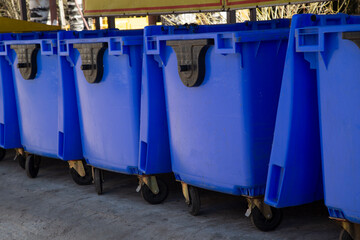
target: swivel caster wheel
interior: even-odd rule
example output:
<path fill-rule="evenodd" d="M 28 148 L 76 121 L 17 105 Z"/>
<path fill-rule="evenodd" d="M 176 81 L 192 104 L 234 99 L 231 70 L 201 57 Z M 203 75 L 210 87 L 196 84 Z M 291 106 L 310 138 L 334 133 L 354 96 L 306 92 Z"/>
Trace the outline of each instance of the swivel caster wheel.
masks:
<path fill-rule="evenodd" d="M 98 195 L 102 195 L 103 191 L 103 171 L 97 168 L 94 168 L 94 178 L 95 188 Z"/>
<path fill-rule="evenodd" d="M 26 173 L 29 178 L 36 178 L 38 174 L 41 160 L 41 158 L 42 157 L 30 154 L 29 154 L 26 159 L 25 166 Z"/>
<path fill-rule="evenodd" d="M 89 185 L 91 184 L 93 179 L 92 178 L 92 171 L 90 166 L 88 166 L 83 160 L 83 165 L 85 172 L 85 176 L 80 176 L 78 172 L 73 168 L 70 168 L 70 174 L 74 182 L 79 185 Z"/>
<path fill-rule="evenodd" d="M 340 240 L 353 240 L 353 239 L 349 233 L 345 230 L 343 229 L 340 234 L 339 239 Z"/>
<path fill-rule="evenodd" d="M 159 193 L 155 195 L 145 183 L 141 188 L 141 194 L 144 200 L 151 204 L 159 204 L 163 202 L 167 197 L 169 192 L 167 184 L 162 180 L 159 178 L 157 178 L 156 181 L 158 185 L 159 191 Z"/>
<path fill-rule="evenodd" d="M 282 213 L 281 209 L 271 207 L 272 215 L 271 219 L 267 219 L 256 206 L 252 209 L 250 217 L 252 224 L 260 230 L 265 232 L 273 230 L 281 223 L 282 219 Z"/>
<path fill-rule="evenodd" d="M 20 154 L 16 154 L 15 158 L 13 159 L 18 162 L 19 166 L 24 170 L 25 170 L 26 157 Z"/>
<path fill-rule="evenodd" d="M 188 207 L 188 211 L 191 215 L 196 216 L 199 214 L 201 207 L 200 197 L 199 193 L 198 188 L 197 188 L 193 186 L 188 185 L 189 199 Z"/>

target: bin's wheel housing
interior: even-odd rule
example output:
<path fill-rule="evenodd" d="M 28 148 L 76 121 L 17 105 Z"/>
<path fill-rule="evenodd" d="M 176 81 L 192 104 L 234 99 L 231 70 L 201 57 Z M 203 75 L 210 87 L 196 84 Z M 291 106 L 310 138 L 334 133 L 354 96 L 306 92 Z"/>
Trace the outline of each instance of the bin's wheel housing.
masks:
<path fill-rule="evenodd" d="M 91 184 L 93 179 L 92 178 L 92 170 L 90 166 L 88 166 L 83 160 L 83 164 L 85 172 L 85 176 L 83 177 L 82 178 L 74 168 L 70 168 L 70 174 L 74 182 L 79 185 L 89 185 Z"/>
<path fill-rule="evenodd" d="M 270 219 L 266 219 L 259 209 L 255 206 L 252 210 L 251 212 L 251 216 L 250 216 L 252 224 L 258 228 L 260 230 L 265 232 L 273 230 L 281 223 L 282 219 L 282 213 L 281 209 L 271 207 L 272 214 L 272 218 Z"/>
<path fill-rule="evenodd" d="M 25 169 L 28 177 L 31 178 L 36 178 L 38 174 L 41 160 L 41 157 L 36 155 L 30 154 L 29 154 L 26 159 L 25 165 Z"/>
<path fill-rule="evenodd" d="M 188 185 L 189 199 L 188 207 L 188 211 L 191 215 L 195 216 L 199 214 L 201 206 L 200 197 L 199 193 L 198 188 L 197 188 L 193 186 Z"/>
<path fill-rule="evenodd" d="M 169 192 L 167 184 L 162 180 L 158 178 L 157 177 L 157 182 L 159 190 L 159 192 L 158 194 L 154 194 L 146 184 L 143 184 L 142 188 L 141 186 L 141 194 L 144 200 L 151 204 L 159 204 L 163 202 L 167 197 Z"/>
<path fill-rule="evenodd" d="M 94 168 L 94 178 L 95 188 L 98 195 L 101 195 L 103 192 L 103 174 L 102 170 L 98 169 L 99 168 Z"/>
<path fill-rule="evenodd" d="M 3 160 L 6 154 L 6 150 L 2 148 L 0 148 L 0 161 Z"/>
<path fill-rule="evenodd" d="M 340 240 L 353 240 L 353 239 L 349 233 L 345 230 L 343 229 L 340 234 L 339 239 Z"/>

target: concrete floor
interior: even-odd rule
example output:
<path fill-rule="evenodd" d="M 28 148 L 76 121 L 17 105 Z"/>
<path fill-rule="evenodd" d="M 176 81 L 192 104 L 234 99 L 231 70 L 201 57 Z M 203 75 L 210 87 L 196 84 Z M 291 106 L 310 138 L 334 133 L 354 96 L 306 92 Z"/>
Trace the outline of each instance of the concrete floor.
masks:
<path fill-rule="evenodd" d="M 328 219 L 327 211 L 321 202 L 298 207 L 284 209 L 283 222 L 276 231 L 266 233 L 258 231 L 244 215 L 247 207 L 246 201 L 242 198 L 208 191 L 201 191 L 202 211 L 200 216 L 195 217 L 188 214 L 181 191 L 180 185 L 170 179 L 170 193 L 168 198 L 162 205 L 150 205 L 142 199 L 140 194 L 135 191 L 137 184 L 137 177 L 110 173 L 105 173 L 104 195 L 98 196 L 93 185 L 87 186 L 79 186 L 74 183 L 68 173 L 67 163 L 58 160 L 44 159 L 37 179 L 29 179 L 24 172 L 13 159 L 12 151 L 0 164 L 0 239 L 88 239 L 230 239 L 259 240 L 303 239 L 310 240 L 337 240 L 341 229 Z"/>

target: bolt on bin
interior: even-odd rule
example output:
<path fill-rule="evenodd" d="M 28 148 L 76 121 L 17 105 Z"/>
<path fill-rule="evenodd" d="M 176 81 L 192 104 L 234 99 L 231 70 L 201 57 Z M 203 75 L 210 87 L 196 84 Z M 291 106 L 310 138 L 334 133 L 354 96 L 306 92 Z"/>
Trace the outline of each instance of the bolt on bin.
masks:
<path fill-rule="evenodd" d="M 147 57 L 155 64 L 162 66 L 163 71 L 172 164 L 172 169 L 177 180 L 182 183 L 184 197 L 190 214 L 195 215 L 199 213 L 201 204 L 198 188 L 202 188 L 234 195 L 245 196 L 250 204 L 246 215 L 250 216 L 255 226 L 264 231 L 273 230 L 281 222 L 281 212 L 264 204 L 263 199 L 277 106 L 284 64 L 289 28 L 289 20 L 273 20 L 275 21 L 253 22 L 230 25 L 167 27 L 163 26 L 151 26 L 145 28 L 145 49 Z"/>
<path fill-rule="evenodd" d="M 143 30 L 130 30 L 126 31 L 112 30 L 101 30 L 103 31 L 59 32 L 60 55 L 72 63 L 75 70 L 75 80 L 82 141 L 83 153 L 87 163 L 93 167 L 94 180 L 97 193 L 103 194 L 103 170 L 138 176 L 139 184 L 137 191 L 141 191 L 142 197 L 151 204 L 157 204 L 163 202 L 168 194 L 168 188 L 165 182 L 157 175 L 171 172 L 171 165 L 163 86 L 161 68 L 155 65 L 148 65 L 146 58 L 143 58 Z M 142 67 L 153 69 L 151 75 L 142 74 Z"/>
<path fill-rule="evenodd" d="M 13 77 L 10 63 L 7 57 L 6 52 L 6 48 L 5 41 L 15 40 L 15 36 L 12 34 L 0 34 L 0 161 L 4 158 L 6 153 L 6 149 L 16 149 L 17 153 L 21 152 L 22 148 L 20 138 L 16 105 L 15 93 L 14 92 Z M 16 158 L 21 166 L 24 166 L 25 161 L 21 154 L 17 154 Z"/>
<path fill-rule="evenodd" d="M 360 239 L 360 207 L 359 203 L 360 189 L 357 184 L 360 180 L 360 163 L 359 159 L 360 151 L 360 114 L 357 108 L 360 104 L 359 92 L 360 88 L 359 78 L 360 74 L 360 17 L 341 14 L 324 16 L 318 15 L 299 15 L 294 17 L 292 30 L 295 34 L 293 39 L 296 43 L 296 50 L 309 63 L 309 68 L 316 72 L 317 78 L 318 96 L 319 120 L 320 131 L 325 204 L 328 208 L 330 217 L 340 222 L 344 229 L 340 235 L 340 239 Z"/>
<path fill-rule="evenodd" d="M 70 168 L 70 172 L 74 181 L 79 184 L 90 184 L 92 180 L 91 172 L 91 168 L 83 164 L 83 160 L 81 145 L 80 133 L 76 100 L 72 69 L 69 62 L 58 58 L 57 32 L 34 32 L 30 33 L 13 34 L 15 39 L 3 42 L 2 54 L 11 63 L 17 108 L 20 138 L 26 156 L 25 167 L 28 177 L 35 178 L 38 174 L 41 157 L 57 158 L 63 160 L 68 161 Z"/>

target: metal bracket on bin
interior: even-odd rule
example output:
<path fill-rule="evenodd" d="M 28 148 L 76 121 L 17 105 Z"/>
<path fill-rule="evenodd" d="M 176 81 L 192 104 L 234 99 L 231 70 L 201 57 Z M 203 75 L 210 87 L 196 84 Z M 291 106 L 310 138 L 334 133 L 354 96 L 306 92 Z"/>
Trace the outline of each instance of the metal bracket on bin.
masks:
<path fill-rule="evenodd" d="M 139 192 L 141 188 L 144 184 L 148 186 L 152 193 L 156 195 L 157 194 L 159 193 L 159 188 L 157 183 L 156 176 L 152 176 L 140 175 L 138 176 L 139 180 L 139 188 L 138 186 L 137 192 Z"/>
<path fill-rule="evenodd" d="M 346 231 L 351 237 L 351 238 L 355 240 L 360 239 L 360 224 L 354 223 L 351 222 L 345 219 L 340 218 L 328 217 L 332 220 L 334 220 L 341 225 L 345 232 Z M 343 239 L 342 237 L 341 239 Z"/>
<path fill-rule="evenodd" d="M 360 49 L 360 32 L 343 32 L 342 34 L 342 38 L 345 39 L 353 41 Z"/>
<path fill-rule="evenodd" d="M 189 206 L 190 202 L 189 189 L 187 184 L 185 182 L 181 182 L 182 186 L 182 189 L 183 195 L 185 199 L 186 204 L 188 204 Z"/>
<path fill-rule="evenodd" d="M 185 86 L 190 87 L 200 86 L 204 80 L 205 74 L 205 59 L 206 53 L 209 47 L 214 44 L 214 39 L 199 39 L 195 40 L 175 40 L 167 41 L 167 46 L 171 46 L 174 50 L 176 54 L 178 63 L 178 72 L 181 80 Z"/>
<path fill-rule="evenodd" d="M 85 177 L 86 175 L 85 169 L 83 164 L 82 160 L 72 160 L 68 161 L 68 162 L 70 170 L 72 168 L 74 168 L 76 172 L 81 176 L 79 177 Z"/>
<path fill-rule="evenodd" d="M 271 219 L 273 215 L 270 206 L 264 203 L 264 201 L 263 197 L 247 197 L 246 195 L 246 198 L 248 202 L 248 209 L 246 212 L 245 216 L 249 217 L 251 214 L 252 209 L 255 207 L 257 207 L 266 219 Z"/>
<path fill-rule="evenodd" d="M 40 44 L 30 44 L 28 45 L 11 45 L 11 49 L 15 50 L 18 60 L 17 68 L 18 68 L 23 78 L 26 80 L 34 79 L 36 77 L 37 71 L 37 61 L 36 57 L 38 52 L 40 48 Z"/>
<path fill-rule="evenodd" d="M 97 83 L 101 81 L 103 74 L 104 69 L 103 62 L 103 56 L 105 51 L 108 47 L 108 43 L 87 43 L 85 44 L 74 44 L 74 48 L 78 49 L 80 53 L 81 58 L 82 62 L 81 68 L 87 81 L 90 83 Z"/>

